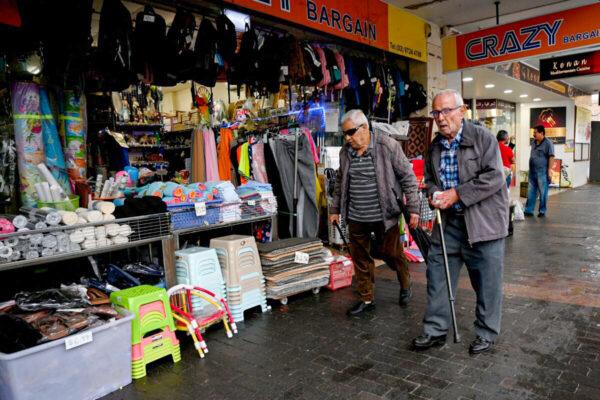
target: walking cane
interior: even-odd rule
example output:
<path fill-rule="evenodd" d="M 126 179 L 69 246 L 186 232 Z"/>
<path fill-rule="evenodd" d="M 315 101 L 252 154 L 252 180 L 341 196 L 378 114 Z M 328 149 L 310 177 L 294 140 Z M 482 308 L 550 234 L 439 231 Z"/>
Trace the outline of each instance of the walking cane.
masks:
<path fill-rule="evenodd" d="M 446 280 L 452 320 L 454 336 L 454 342 L 459 344 L 460 340 L 460 336 L 457 327 L 457 323 L 455 309 L 455 299 L 453 294 L 451 281 L 446 247 L 440 209 L 436 208 L 436 218 L 438 223 L 440 234 L 443 257 L 444 261 L 445 273 Z"/>

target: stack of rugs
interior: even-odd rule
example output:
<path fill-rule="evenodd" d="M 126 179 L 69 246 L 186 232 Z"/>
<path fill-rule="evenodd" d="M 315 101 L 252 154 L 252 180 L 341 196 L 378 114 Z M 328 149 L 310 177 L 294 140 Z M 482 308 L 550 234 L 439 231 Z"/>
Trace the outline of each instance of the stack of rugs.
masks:
<path fill-rule="evenodd" d="M 277 213 L 277 202 L 273 192 L 271 184 L 253 181 L 249 181 L 245 184 L 240 186 L 235 190 L 243 202 L 242 207 L 242 214 L 244 218 L 256 215 L 273 215 Z"/>
<path fill-rule="evenodd" d="M 319 239 L 303 238 L 291 238 L 257 245 L 261 261 L 264 276 L 266 280 L 266 292 L 267 298 L 276 299 L 281 299 L 291 295 L 322 287 L 328 284 L 330 276 L 329 264 L 325 259 L 332 254 L 325 248 Z M 296 252 L 306 253 L 309 257 L 307 263 L 296 263 Z"/>

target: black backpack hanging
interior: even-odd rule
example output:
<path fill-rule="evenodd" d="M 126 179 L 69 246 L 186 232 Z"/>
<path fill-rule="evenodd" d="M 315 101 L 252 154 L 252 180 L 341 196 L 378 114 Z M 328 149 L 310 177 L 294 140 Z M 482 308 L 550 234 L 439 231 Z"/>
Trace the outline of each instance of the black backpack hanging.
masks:
<path fill-rule="evenodd" d="M 281 54 L 282 48 L 282 41 L 273 35 L 266 35 L 263 43 L 258 52 L 258 58 L 257 63 L 258 67 L 257 72 L 257 80 L 261 89 L 264 88 L 269 93 L 276 93 L 279 91 L 280 83 L 280 78 L 283 54 Z"/>
<path fill-rule="evenodd" d="M 323 78 L 323 73 L 321 67 L 321 63 L 318 56 L 310 44 L 306 42 L 302 44 L 303 59 L 305 64 L 305 70 L 308 74 L 305 81 L 300 84 L 306 85 L 315 85 L 320 82 Z"/>
<path fill-rule="evenodd" d="M 135 70 L 137 74 L 143 77 L 144 82 L 149 83 L 160 82 L 164 67 L 164 56 L 166 40 L 166 24 L 164 18 L 156 13 L 150 5 L 146 5 L 143 12 L 137 13 L 134 37 L 134 60 Z"/>
<path fill-rule="evenodd" d="M 217 79 L 218 66 L 215 60 L 217 47 L 217 32 L 212 22 L 207 18 L 203 18 L 200 24 L 194 50 L 195 64 L 194 73 L 192 79 L 197 82 L 205 86 L 214 87 Z"/>
<path fill-rule="evenodd" d="M 224 13 L 220 13 L 215 19 L 217 34 L 217 51 L 227 64 L 231 63 L 237 47 L 237 35 L 234 24 Z"/>
<path fill-rule="evenodd" d="M 427 94 L 425 90 L 421 84 L 415 81 L 410 81 L 406 89 L 404 98 L 407 112 L 409 114 L 422 109 L 427 106 Z"/>
<path fill-rule="evenodd" d="M 333 86 L 337 84 L 341 81 L 342 77 L 341 76 L 341 72 L 337 64 L 334 53 L 332 50 L 326 47 L 323 47 L 323 50 L 326 57 L 327 63 L 327 68 L 329 71 L 331 78 L 329 85 Z"/>
<path fill-rule="evenodd" d="M 192 49 L 193 39 L 196 27 L 196 21 L 194 15 L 190 12 L 183 9 L 178 9 L 167 35 L 166 45 L 167 49 L 165 53 L 166 57 L 165 79 L 168 86 L 174 85 L 179 81 L 183 81 L 191 79 L 195 65 L 195 55 Z"/>
<path fill-rule="evenodd" d="M 98 61 L 102 75 L 104 80 L 105 90 L 117 91 L 121 91 L 127 88 L 134 80 L 134 75 L 132 57 L 132 44 L 133 30 L 131 16 L 128 10 L 120 0 L 104 0 L 101 12 L 98 37 Z"/>
<path fill-rule="evenodd" d="M 241 40 L 239 52 L 234 57 L 232 62 L 229 67 L 227 76 L 229 84 L 238 85 L 238 94 L 240 89 L 239 86 L 245 83 L 253 83 L 256 81 L 256 77 L 258 52 L 258 39 L 255 31 L 246 24 L 246 30 L 243 35 Z"/>

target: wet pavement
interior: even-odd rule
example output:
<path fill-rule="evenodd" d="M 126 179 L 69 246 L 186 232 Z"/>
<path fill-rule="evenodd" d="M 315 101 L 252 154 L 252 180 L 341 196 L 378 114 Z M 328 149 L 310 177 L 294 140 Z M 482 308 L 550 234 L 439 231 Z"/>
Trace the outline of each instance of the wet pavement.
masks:
<path fill-rule="evenodd" d="M 418 353 L 409 350 L 410 340 L 419 334 L 425 305 L 424 264 L 412 266 L 414 298 L 409 308 L 401 309 L 397 304 L 399 287 L 392 274 L 384 267 L 377 270 L 376 292 L 377 310 L 361 318 L 346 318 L 345 311 L 354 301 L 353 289 L 347 288 L 334 292 L 324 291 L 317 295 L 307 294 L 291 298 L 287 307 L 275 305 L 269 314 L 247 313 L 239 334 L 228 340 L 222 330 L 211 330 L 205 335 L 210 351 L 205 359 L 198 358 L 189 338 L 182 338 L 182 362 L 159 361 L 148 369 L 148 375 L 104 399 L 352 399 L 600 399 L 600 206 L 600 186 L 588 186 L 551 196 L 547 218 L 532 218 L 515 224 L 515 235 L 507 240 L 502 334 L 491 352 L 474 356 L 468 355 L 468 345 L 473 338 L 474 296 L 464 269 L 458 293 L 457 312 L 463 343 L 455 344 L 449 340 L 445 346 Z"/>

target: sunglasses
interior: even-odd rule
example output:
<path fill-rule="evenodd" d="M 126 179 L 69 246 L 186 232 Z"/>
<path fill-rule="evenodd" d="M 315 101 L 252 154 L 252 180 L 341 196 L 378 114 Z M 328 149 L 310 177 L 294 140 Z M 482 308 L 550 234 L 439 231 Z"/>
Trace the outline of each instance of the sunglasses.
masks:
<path fill-rule="evenodd" d="M 343 131 L 343 135 L 346 136 L 352 136 L 359 130 L 364 126 L 362 125 L 358 125 L 360 126 Z"/>

